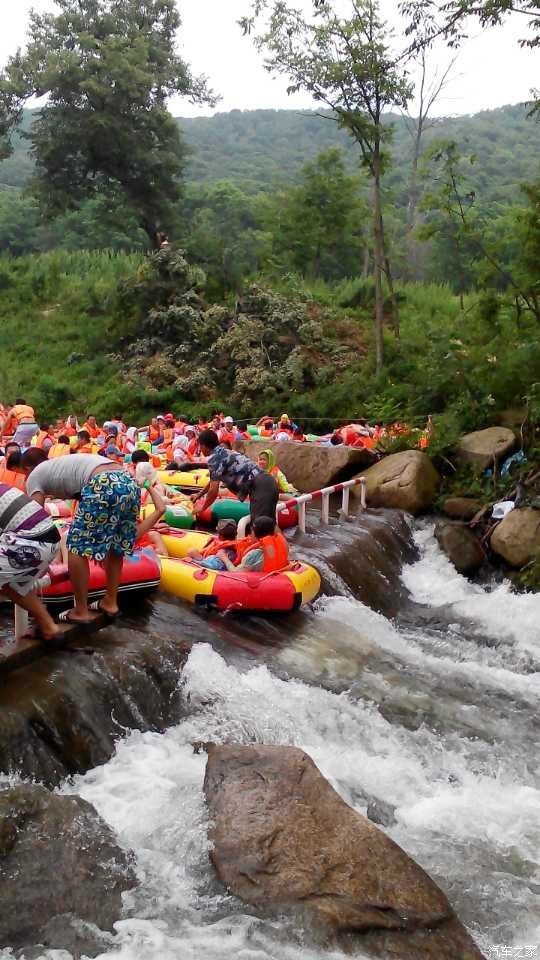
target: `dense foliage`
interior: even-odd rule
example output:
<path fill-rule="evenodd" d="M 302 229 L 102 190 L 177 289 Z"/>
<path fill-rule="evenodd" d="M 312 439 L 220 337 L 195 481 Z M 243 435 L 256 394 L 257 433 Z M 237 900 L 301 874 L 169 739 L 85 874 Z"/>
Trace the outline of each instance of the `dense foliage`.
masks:
<path fill-rule="evenodd" d="M 11 57 L 0 75 L 0 148 L 9 153 L 9 134 L 18 124 L 23 106 L 32 96 L 48 97 L 27 132 L 36 166 L 31 185 L 41 208 L 52 215 L 77 208 L 82 201 L 98 197 L 103 202 L 102 219 L 105 224 L 107 211 L 126 206 L 153 243 L 160 228 L 166 228 L 172 205 L 178 203 L 185 152 L 178 127 L 167 108 L 167 98 L 179 93 L 198 101 L 209 99 L 204 82 L 193 78 L 186 63 L 175 53 L 176 36 L 181 20 L 174 0 L 56 0 L 56 12 L 30 12 L 27 48 Z"/>

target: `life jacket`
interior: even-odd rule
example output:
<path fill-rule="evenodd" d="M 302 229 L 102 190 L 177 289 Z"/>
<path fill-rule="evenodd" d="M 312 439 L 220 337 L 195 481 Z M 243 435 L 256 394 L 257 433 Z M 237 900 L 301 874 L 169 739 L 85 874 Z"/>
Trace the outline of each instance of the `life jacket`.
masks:
<path fill-rule="evenodd" d="M 201 551 L 203 559 L 215 556 L 222 550 L 233 549 L 236 551 L 236 564 L 239 564 L 247 552 L 256 547 L 258 543 L 253 537 L 249 536 L 240 540 L 223 541 L 216 537 Z"/>
<path fill-rule="evenodd" d="M 231 445 L 235 442 L 236 438 L 235 433 L 232 431 L 226 430 L 224 427 L 220 432 L 219 437 L 220 443 L 230 443 Z"/>
<path fill-rule="evenodd" d="M 199 445 L 197 438 L 192 438 L 189 442 L 187 448 L 187 452 L 190 458 L 194 458 L 198 453 Z"/>
<path fill-rule="evenodd" d="M 96 446 L 91 443 L 87 443 L 80 447 L 76 448 L 76 453 L 81 454 L 94 454 L 96 451 Z"/>
<path fill-rule="evenodd" d="M 26 493 L 26 478 L 24 474 L 9 469 L 5 467 L 0 467 L 0 483 L 6 484 L 12 487 L 16 487 L 23 492 Z"/>
<path fill-rule="evenodd" d="M 75 437 L 76 437 L 77 433 L 77 429 L 70 426 L 66 426 L 66 428 L 62 430 L 63 435 L 64 435 L 70 438 Z"/>
<path fill-rule="evenodd" d="M 287 542 L 281 533 L 278 533 L 265 537 L 260 540 L 255 542 L 254 546 L 262 546 L 264 557 L 263 573 L 269 573 L 278 571 L 288 566 L 289 562 L 289 551 Z"/>
<path fill-rule="evenodd" d="M 268 429 L 261 427 L 259 429 L 259 436 L 265 438 L 273 438 L 274 434 L 274 433 L 273 429 Z"/>
<path fill-rule="evenodd" d="M 97 439 L 100 432 L 98 427 L 92 427 L 87 421 L 82 428 L 89 433 L 91 439 Z"/>
<path fill-rule="evenodd" d="M 36 447 L 40 449 L 44 449 L 43 445 L 45 440 L 48 439 L 54 443 L 54 441 L 47 431 L 40 430 L 35 436 L 32 440 L 31 445 Z"/>
<path fill-rule="evenodd" d="M 160 437 L 160 433 L 158 429 L 151 425 L 149 427 L 148 434 L 150 443 L 154 444 Z"/>
<path fill-rule="evenodd" d="M 70 446 L 65 444 L 54 443 L 49 450 L 48 455 L 48 459 L 54 459 L 65 455 L 69 455 L 70 451 Z"/>

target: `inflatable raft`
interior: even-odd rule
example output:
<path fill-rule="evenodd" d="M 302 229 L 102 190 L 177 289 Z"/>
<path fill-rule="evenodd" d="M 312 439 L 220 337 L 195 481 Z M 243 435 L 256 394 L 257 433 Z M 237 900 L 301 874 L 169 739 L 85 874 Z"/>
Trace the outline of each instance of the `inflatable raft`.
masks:
<path fill-rule="evenodd" d="M 208 469 L 201 468 L 196 470 L 174 471 L 170 471 L 164 470 L 158 471 L 158 479 L 162 484 L 188 489 L 202 489 L 208 485 L 210 479 Z"/>
<path fill-rule="evenodd" d="M 163 537 L 171 557 L 161 560 L 161 588 L 172 595 L 197 606 L 222 611 L 265 612 L 291 612 L 314 600 L 320 591 L 321 584 L 320 575 L 316 569 L 305 564 L 292 562 L 287 569 L 270 574 L 260 573 L 217 571 L 205 569 L 186 557 L 192 549 L 202 550 L 210 540 L 211 536 L 195 532 L 176 531 Z"/>
<path fill-rule="evenodd" d="M 156 589 L 160 584 L 161 573 L 160 568 L 160 562 L 153 550 L 143 549 L 124 559 L 119 593 L 146 592 Z M 70 580 L 67 566 L 54 564 L 51 568 L 51 584 L 42 590 L 42 598 L 48 605 L 65 606 L 73 603 L 73 588 Z M 102 596 L 105 592 L 106 578 L 104 568 L 100 565 L 90 561 L 90 572 L 89 598 L 93 600 Z"/>
<path fill-rule="evenodd" d="M 208 509 L 199 514 L 197 518 L 202 525 L 215 526 L 219 520 L 226 519 L 232 519 L 238 521 L 250 514 L 250 506 L 249 501 L 241 501 L 232 496 L 222 496 Z M 286 529 L 296 526 L 298 522 L 298 512 L 296 508 L 292 507 L 280 511 L 278 515 L 278 524 L 281 529 Z"/>

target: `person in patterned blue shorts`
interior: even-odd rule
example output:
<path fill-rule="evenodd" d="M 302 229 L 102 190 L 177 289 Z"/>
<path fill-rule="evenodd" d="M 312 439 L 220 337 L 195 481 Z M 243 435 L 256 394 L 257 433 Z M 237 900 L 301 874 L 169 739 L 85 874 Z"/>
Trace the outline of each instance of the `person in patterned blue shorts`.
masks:
<path fill-rule="evenodd" d="M 124 556 L 132 553 L 137 535 L 137 524 L 140 507 L 140 490 L 134 478 L 116 463 L 100 456 L 80 454 L 49 460 L 44 452 L 34 448 L 23 454 L 22 466 L 27 478 L 27 494 L 43 506 L 46 498 L 78 499 L 79 503 L 67 540 L 69 570 L 74 592 L 75 602 L 74 608 L 61 617 L 65 622 L 88 623 L 103 613 L 113 620 L 119 613 L 117 598 Z M 107 585 L 104 598 L 92 608 L 88 607 L 89 559 L 104 563 Z"/>

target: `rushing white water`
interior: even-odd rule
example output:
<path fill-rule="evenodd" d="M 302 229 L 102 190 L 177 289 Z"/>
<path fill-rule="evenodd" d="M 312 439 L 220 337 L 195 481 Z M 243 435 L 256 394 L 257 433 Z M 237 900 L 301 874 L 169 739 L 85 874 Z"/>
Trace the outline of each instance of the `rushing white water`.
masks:
<path fill-rule="evenodd" d="M 394 624 L 348 596 L 322 600 L 299 634 L 267 665 L 228 662 L 206 642 L 193 647 L 181 681 L 191 715 L 164 735 L 134 733 L 119 744 L 114 759 L 63 788 L 87 798 L 114 829 L 121 843 L 135 852 L 140 886 L 125 898 L 125 910 L 113 936 L 104 941 L 102 957 L 114 960 L 222 960 L 225 956 L 247 960 L 335 960 L 342 955 L 305 944 L 302 930 L 286 929 L 284 922 L 263 920 L 222 890 L 209 867 L 206 813 L 202 791 L 206 756 L 193 754 L 193 741 L 294 744 L 306 750 L 348 803 L 365 814 L 369 800 L 383 801 L 394 808 L 394 826 L 385 829 L 440 883 L 488 956 L 489 945 L 534 945 L 540 942 L 540 918 L 537 905 L 540 880 L 540 780 L 538 768 L 536 703 L 540 688 L 540 597 L 514 595 L 503 585 L 490 593 L 458 576 L 442 555 L 428 529 L 416 534 L 422 559 L 404 569 L 403 578 L 413 601 L 429 608 L 427 620 L 413 614 Z M 70 960 L 64 951 L 47 951 L 46 960 Z"/>

